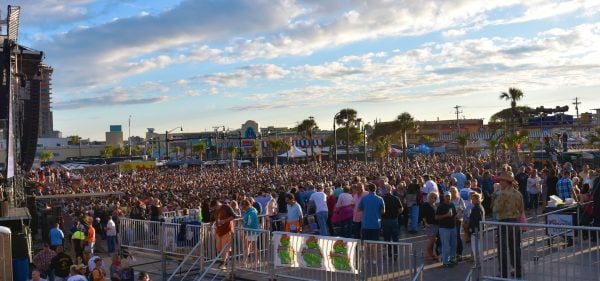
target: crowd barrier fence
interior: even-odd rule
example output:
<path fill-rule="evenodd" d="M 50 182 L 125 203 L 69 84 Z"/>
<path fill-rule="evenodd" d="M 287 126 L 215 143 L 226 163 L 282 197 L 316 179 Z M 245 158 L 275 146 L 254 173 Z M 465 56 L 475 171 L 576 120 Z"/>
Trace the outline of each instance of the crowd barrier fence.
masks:
<path fill-rule="evenodd" d="M 515 279 L 548 281 L 557 280 L 598 280 L 600 273 L 600 228 L 554 224 L 526 224 L 507 222 L 486 221 L 481 223 L 481 231 L 479 237 L 480 250 L 476 252 L 476 273 L 479 280 L 511 280 Z"/>
<path fill-rule="evenodd" d="M 236 223 L 230 244 L 231 254 L 228 265 L 230 270 L 219 274 L 252 276 L 261 279 L 312 280 L 344 281 L 357 280 L 412 280 L 419 275 L 421 279 L 424 272 L 417 270 L 416 253 L 411 243 L 374 241 L 368 241 L 310 234 L 275 232 L 266 229 L 267 217 L 262 217 L 260 229 L 247 229 Z M 216 235 L 212 224 L 192 225 L 183 226 L 179 224 L 122 218 L 119 227 L 119 233 L 122 247 L 126 250 L 151 252 L 163 255 L 178 256 L 186 266 L 179 265 L 174 271 L 184 272 L 187 276 L 191 271 L 190 267 L 197 267 L 196 273 L 206 272 L 219 254 L 216 250 Z M 309 238 L 319 242 L 318 252 L 322 263 L 321 268 L 311 268 L 303 256 L 298 255 L 296 265 L 283 265 L 275 261 L 281 245 L 273 239 L 284 235 L 297 242 L 302 251 L 307 251 Z M 338 257 L 344 253 L 343 260 L 347 260 L 346 269 L 329 270 L 334 267 L 334 256 Z M 339 253 L 334 250 L 339 243 L 351 245 L 352 251 Z"/>

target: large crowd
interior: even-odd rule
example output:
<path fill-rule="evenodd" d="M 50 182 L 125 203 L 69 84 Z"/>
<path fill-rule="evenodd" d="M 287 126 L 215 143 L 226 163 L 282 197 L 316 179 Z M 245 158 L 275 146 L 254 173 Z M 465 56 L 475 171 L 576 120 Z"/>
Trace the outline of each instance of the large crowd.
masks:
<path fill-rule="evenodd" d="M 303 232 L 369 240 L 399 241 L 401 230 L 406 229 L 407 235 L 426 234 L 428 241 L 425 258 L 451 267 L 462 259 L 473 258 L 478 245 L 471 242 L 471 250 L 467 250 L 467 244 L 478 235 L 479 221 L 492 218 L 500 221 L 519 222 L 526 215 L 535 215 L 545 208 L 551 195 L 583 203 L 593 201 L 594 208 L 584 209 L 581 224 L 600 226 L 600 169 L 595 170 L 585 165 L 577 170 L 569 163 L 546 162 L 526 163 L 516 167 L 506 164 L 494 166 L 490 157 L 461 157 L 454 155 L 418 156 L 406 162 L 401 160 L 377 162 L 341 161 L 336 165 L 332 160 L 279 166 L 264 165 L 258 168 L 203 167 L 182 169 L 146 169 L 129 172 L 121 172 L 110 169 L 94 169 L 76 172 L 47 169 L 30 174 L 30 178 L 37 183 L 33 195 L 52 195 L 109 192 L 119 192 L 123 194 L 109 197 L 71 200 L 63 199 L 64 212 L 73 218 L 73 226 L 55 225 L 48 235 L 49 248 L 45 248 L 36 255 L 38 272 L 55 280 L 78 281 L 70 277 L 84 271 L 95 280 L 91 262 L 96 260 L 94 252 L 96 237 L 107 240 L 107 252 L 115 253 L 116 235 L 120 217 L 161 221 L 165 212 L 178 211 L 190 214 L 192 210 L 198 210 L 193 217 L 199 222 L 216 224 L 217 251 L 229 246 L 234 228 L 234 220 L 240 220 L 246 229 L 265 227 L 257 223 L 259 215 L 268 218 L 267 229 L 293 232 Z M 124 270 L 119 256 L 115 258 L 109 274 L 113 280 L 131 280 L 131 272 Z M 76 262 L 60 262 L 66 254 L 62 247 L 69 238 L 72 242 Z M 244 248 L 256 246 L 256 233 L 248 232 L 245 238 Z M 499 157 L 493 162 L 509 163 L 511 159 Z M 224 253 L 220 265 L 226 266 L 228 250 Z M 510 261 L 516 271 L 519 276 L 518 262 Z M 503 268 L 503 276 L 511 270 Z M 78 266 L 68 268 L 72 263 Z"/>

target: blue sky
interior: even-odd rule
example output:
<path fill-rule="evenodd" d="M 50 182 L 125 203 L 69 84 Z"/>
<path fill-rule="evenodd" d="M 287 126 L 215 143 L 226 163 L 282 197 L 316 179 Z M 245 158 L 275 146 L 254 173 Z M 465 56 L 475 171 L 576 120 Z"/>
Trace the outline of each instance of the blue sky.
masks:
<path fill-rule="evenodd" d="M 571 105 L 576 96 L 581 100 L 580 113 L 600 106 L 600 1 L 511 1 L 468 1 L 312 0 L 195 1 L 121 0 L 33 0 L 9 1 L 1 0 L 2 8 L 9 4 L 20 5 L 22 9 L 19 42 L 45 52 L 45 62 L 54 67 L 53 90 L 54 126 L 65 134 L 101 140 L 111 124 L 122 124 L 126 132 L 128 117 L 132 116 L 132 135 L 143 135 L 147 127 L 162 131 L 182 125 L 186 132 L 209 130 L 214 126 L 237 128 L 250 118 L 265 126 L 291 126 L 313 115 L 321 128 L 331 129 L 334 113 L 345 107 L 354 108 L 364 120 L 391 120 L 406 110 L 419 120 L 455 119 L 453 106 L 461 105 L 464 118 L 488 118 L 494 113 L 508 106 L 508 102 L 499 99 L 499 94 L 511 87 L 519 87 L 526 95 L 520 104 L 551 107 L 559 105 Z"/>

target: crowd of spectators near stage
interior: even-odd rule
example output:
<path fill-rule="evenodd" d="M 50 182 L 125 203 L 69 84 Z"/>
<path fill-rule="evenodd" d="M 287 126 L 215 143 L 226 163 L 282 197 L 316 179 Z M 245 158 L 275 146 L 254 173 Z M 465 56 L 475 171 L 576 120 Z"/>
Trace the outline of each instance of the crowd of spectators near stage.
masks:
<path fill-rule="evenodd" d="M 408 235 L 424 234 L 428 238 L 425 260 L 441 261 L 444 266 L 451 267 L 463 258 L 473 258 L 467 246 L 479 230 L 479 221 L 489 219 L 504 221 L 518 221 L 522 213 L 529 216 L 541 213 L 551 195 L 584 203 L 593 201 L 593 207 L 583 214 L 581 224 L 600 226 L 599 171 L 586 166 L 576 169 L 569 163 L 527 163 L 514 167 L 508 164 L 499 164 L 493 168 L 490 157 L 461 157 L 454 155 L 432 156 L 419 156 L 406 162 L 401 160 L 378 162 L 340 161 L 337 166 L 333 161 L 316 161 L 278 166 L 264 165 L 257 168 L 199 167 L 180 169 L 145 169 L 129 172 L 121 172 L 109 169 L 95 169 L 73 172 L 49 169 L 31 174 L 29 178 L 37 183 L 33 195 L 53 195 L 110 192 L 119 192 L 123 194 L 103 198 L 63 199 L 59 202 L 64 208 L 65 215 L 72 217 L 73 225 L 63 226 L 56 223 L 48 235 L 49 247 L 39 252 L 34 260 L 43 277 L 50 276 L 54 280 L 78 281 L 64 274 L 70 270 L 75 274 L 84 268 L 91 273 L 90 267 L 80 266 L 76 268 L 57 267 L 57 256 L 66 255 L 62 245 L 69 243 L 73 259 L 83 264 L 95 260 L 97 241 L 106 241 L 106 252 L 115 254 L 118 245 L 117 232 L 120 218 L 161 221 L 165 212 L 182 211 L 187 215 L 198 209 L 193 218 L 200 222 L 216 224 L 219 240 L 217 246 L 224 247 L 231 239 L 234 221 L 237 217 L 246 228 L 263 228 L 255 221 L 260 215 L 268 218 L 267 229 L 294 232 L 312 232 L 316 234 L 371 240 L 399 241 L 401 233 Z M 129 280 L 130 274 L 122 278 L 110 267 L 109 275 L 116 280 Z M 509 158 L 498 158 L 494 163 L 510 163 Z M 249 234 L 244 245 L 251 246 L 254 238 Z M 225 265 L 227 259 L 226 254 L 220 264 Z M 472 251 L 477 251 L 477 245 L 471 245 Z M 114 264 L 122 265 L 119 259 Z"/>

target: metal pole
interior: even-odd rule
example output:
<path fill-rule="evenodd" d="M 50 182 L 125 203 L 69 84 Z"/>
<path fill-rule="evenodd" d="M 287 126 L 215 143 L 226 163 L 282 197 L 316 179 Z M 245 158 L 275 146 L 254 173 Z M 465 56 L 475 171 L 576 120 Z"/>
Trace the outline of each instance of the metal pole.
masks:
<path fill-rule="evenodd" d="M 170 158 L 169 154 L 169 150 L 168 135 L 168 131 L 165 131 L 165 140 L 166 156 L 168 160 Z"/>
<path fill-rule="evenodd" d="M 161 251 L 161 257 L 162 275 L 162 279 L 163 281 L 167 281 L 167 272 L 166 267 L 167 269 L 166 258 L 165 250 L 164 235 L 164 231 L 163 222 L 160 222 L 159 227 L 160 227 L 159 236 L 159 243 Z"/>
<path fill-rule="evenodd" d="M 336 122 L 336 118 L 338 115 L 337 113 L 334 117 L 333 125 L 334 135 L 334 144 L 333 144 L 335 156 L 334 160 L 335 170 L 336 176 L 338 172 L 338 164 L 337 145 L 337 141 Z"/>

